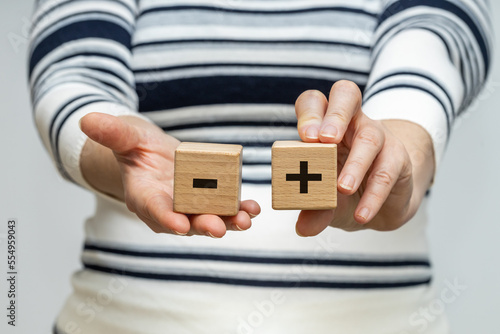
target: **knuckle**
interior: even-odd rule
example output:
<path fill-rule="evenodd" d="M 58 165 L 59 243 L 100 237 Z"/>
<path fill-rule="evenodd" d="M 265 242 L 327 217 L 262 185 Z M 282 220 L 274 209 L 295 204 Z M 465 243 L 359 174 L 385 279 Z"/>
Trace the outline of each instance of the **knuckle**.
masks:
<path fill-rule="evenodd" d="M 394 182 L 395 178 L 393 174 L 387 169 L 383 168 L 373 172 L 370 176 L 369 182 L 370 181 L 385 187 L 391 187 Z"/>
<path fill-rule="evenodd" d="M 346 111 L 341 109 L 337 109 L 328 113 L 325 117 L 328 121 L 334 123 L 347 124 L 350 122 L 350 118 L 348 117 L 349 113 Z"/>
<path fill-rule="evenodd" d="M 383 204 L 384 200 L 385 202 L 386 197 L 384 192 L 382 192 L 371 190 L 367 190 L 367 197 L 369 197 L 373 202 L 378 204 L 379 205 Z"/>
<path fill-rule="evenodd" d="M 364 167 L 363 158 L 361 157 L 352 157 L 348 162 L 347 167 L 352 170 L 356 169 L 361 169 Z"/>
<path fill-rule="evenodd" d="M 367 128 L 362 131 L 359 134 L 357 138 L 361 141 L 361 143 L 375 147 L 380 147 L 382 144 L 382 139 L 379 132 L 374 128 Z"/>

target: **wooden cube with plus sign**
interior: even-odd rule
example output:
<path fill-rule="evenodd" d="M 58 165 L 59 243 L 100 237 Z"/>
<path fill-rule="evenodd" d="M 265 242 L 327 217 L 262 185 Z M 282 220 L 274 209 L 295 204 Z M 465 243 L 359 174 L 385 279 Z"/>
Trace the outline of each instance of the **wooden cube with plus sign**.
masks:
<path fill-rule="evenodd" d="M 337 207 L 337 148 L 336 144 L 308 143 L 297 141 L 276 141 L 272 148 L 272 207 L 277 210 L 310 210 L 333 209 Z"/>
<path fill-rule="evenodd" d="M 175 151 L 174 184 L 174 211 L 189 214 L 212 214 L 228 216 L 237 215 L 240 205 L 242 158 L 242 145 L 182 142 Z"/>

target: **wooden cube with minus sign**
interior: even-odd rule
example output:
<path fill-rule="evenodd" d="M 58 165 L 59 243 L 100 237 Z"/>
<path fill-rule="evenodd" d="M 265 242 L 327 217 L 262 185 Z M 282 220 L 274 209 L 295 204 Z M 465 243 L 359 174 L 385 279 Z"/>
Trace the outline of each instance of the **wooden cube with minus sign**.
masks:
<path fill-rule="evenodd" d="M 276 141 L 272 147 L 272 208 L 278 210 L 310 210 L 333 209 L 337 207 L 337 148 L 336 144 L 312 143 L 307 143 L 299 141 Z"/>
<path fill-rule="evenodd" d="M 212 214 L 228 216 L 237 215 L 240 206 L 242 159 L 242 146 L 238 145 L 203 143 L 182 142 L 175 151 L 174 184 L 174 211 L 189 214 Z"/>

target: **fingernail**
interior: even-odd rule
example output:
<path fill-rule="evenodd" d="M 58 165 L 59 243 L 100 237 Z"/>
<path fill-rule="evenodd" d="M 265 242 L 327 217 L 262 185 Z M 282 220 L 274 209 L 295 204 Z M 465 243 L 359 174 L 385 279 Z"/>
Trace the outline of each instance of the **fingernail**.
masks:
<path fill-rule="evenodd" d="M 236 224 L 232 224 L 233 228 L 234 229 L 239 231 L 243 231 L 243 229 Z"/>
<path fill-rule="evenodd" d="M 362 218 L 362 219 L 367 220 L 370 214 L 370 212 L 368 208 L 365 207 L 361 209 L 357 215 Z"/>
<path fill-rule="evenodd" d="M 251 213 L 248 213 L 248 214 L 250 217 L 252 219 L 258 216 Z"/>
<path fill-rule="evenodd" d="M 207 231 L 206 234 L 208 236 L 215 239 L 218 239 L 218 237 L 215 237 L 211 232 Z"/>
<path fill-rule="evenodd" d="M 354 186 L 354 180 L 353 176 L 349 175 L 345 175 L 342 179 L 340 183 L 340 186 L 345 189 L 348 190 L 352 190 Z"/>
<path fill-rule="evenodd" d="M 318 133 L 319 133 L 318 129 L 314 126 L 311 126 L 306 129 L 305 136 L 308 139 L 317 140 L 318 138 Z"/>
<path fill-rule="evenodd" d="M 321 131 L 320 135 L 323 137 L 331 138 L 333 139 L 337 136 L 338 132 L 337 128 L 335 126 L 331 125 L 326 125 Z"/>
<path fill-rule="evenodd" d="M 173 230 L 174 233 L 178 235 L 183 236 L 187 235 L 187 233 L 182 233 L 178 231 Z"/>
<path fill-rule="evenodd" d="M 78 121 L 78 125 L 81 131 L 81 117 Z"/>

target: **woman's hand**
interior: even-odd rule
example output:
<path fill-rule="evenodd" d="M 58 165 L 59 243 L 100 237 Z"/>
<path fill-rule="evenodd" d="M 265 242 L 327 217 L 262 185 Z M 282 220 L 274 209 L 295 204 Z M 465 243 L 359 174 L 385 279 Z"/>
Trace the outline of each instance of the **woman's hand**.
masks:
<path fill-rule="evenodd" d="M 91 113 L 81 119 L 80 126 L 83 132 L 90 138 L 84 146 L 80 164 L 85 178 L 95 189 L 125 202 L 129 210 L 133 212 L 156 233 L 174 233 L 180 235 L 208 235 L 212 237 L 222 237 L 229 230 L 247 230 L 251 225 L 251 219 L 260 213 L 260 206 L 254 201 L 242 201 L 238 215 L 230 217 L 222 217 L 208 214 L 198 215 L 189 215 L 173 212 L 174 153 L 179 141 L 163 132 L 159 127 L 135 116 L 123 116 L 117 117 L 99 113 Z"/>
<path fill-rule="evenodd" d="M 298 121 L 298 129 L 301 139 L 306 142 L 334 143 L 338 145 L 338 206 L 335 210 L 301 211 L 296 226 L 297 234 L 304 236 L 311 236 L 319 233 L 329 226 L 351 231 L 369 228 L 384 231 L 395 230 L 407 222 L 416 212 L 432 180 L 434 172 L 434 161 L 432 143 L 429 134 L 417 124 L 398 120 L 379 121 L 368 118 L 361 110 L 362 98 L 359 88 L 351 81 L 338 81 L 331 89 L 329 100 L 319 91 L 306 91 L 299 96 L 295 104 Z"/>

